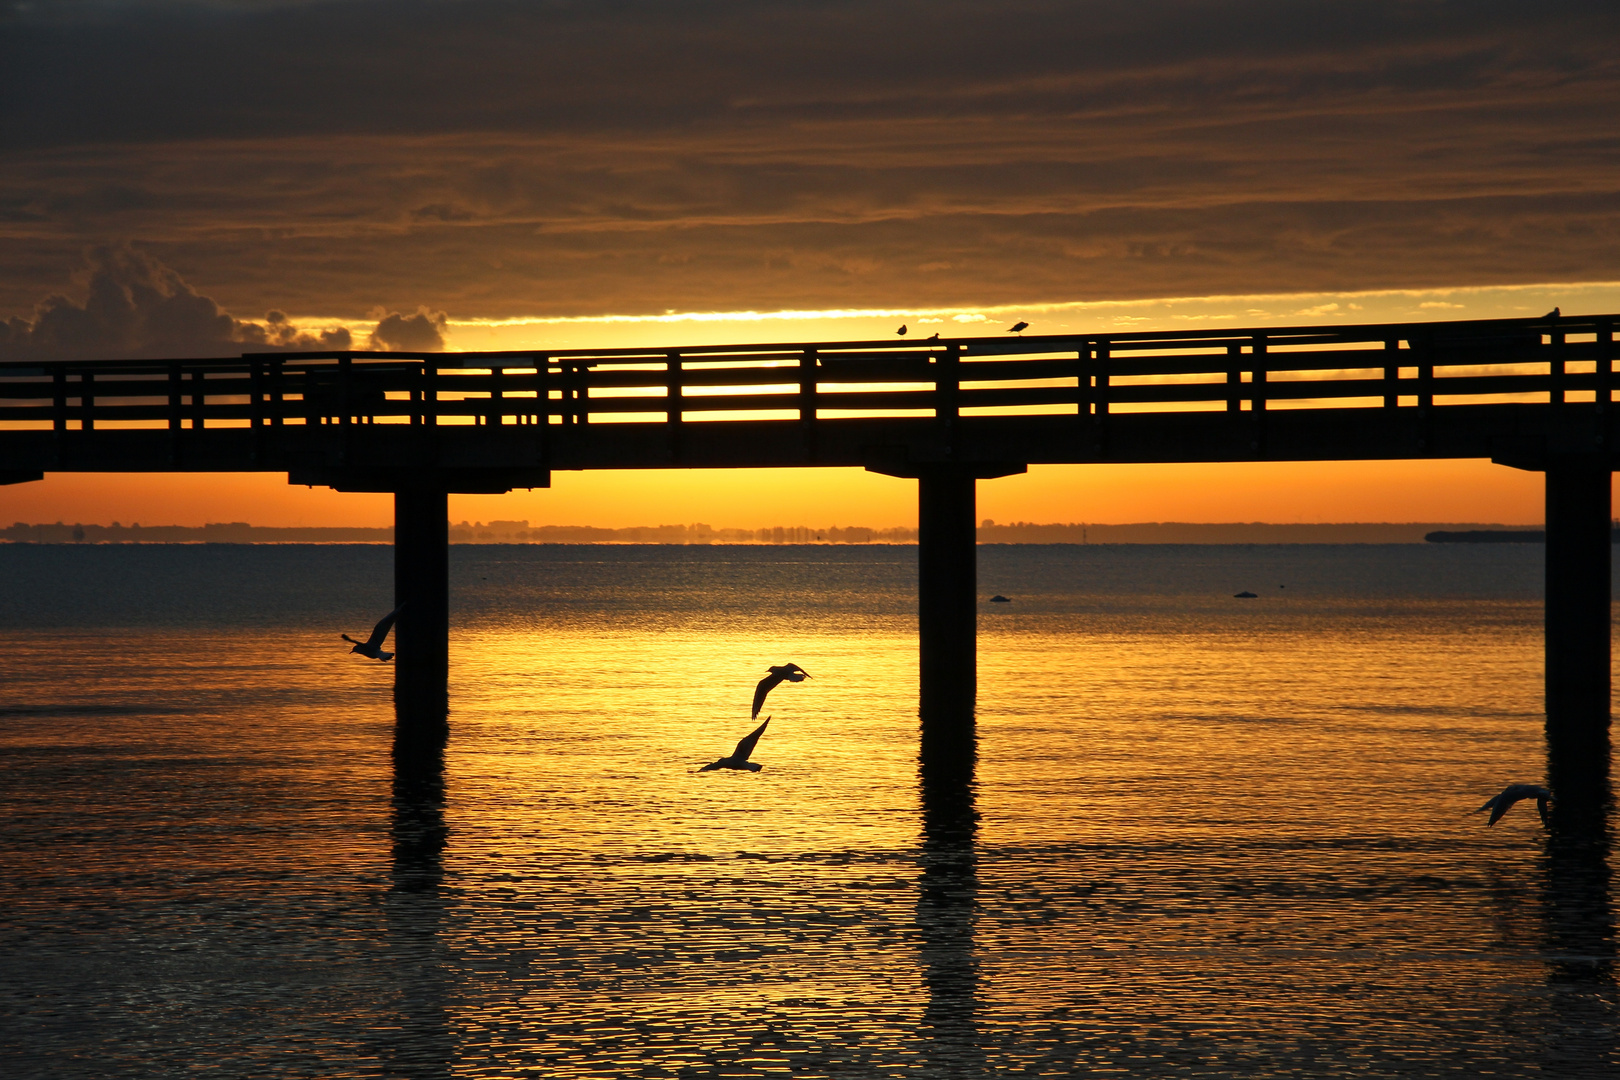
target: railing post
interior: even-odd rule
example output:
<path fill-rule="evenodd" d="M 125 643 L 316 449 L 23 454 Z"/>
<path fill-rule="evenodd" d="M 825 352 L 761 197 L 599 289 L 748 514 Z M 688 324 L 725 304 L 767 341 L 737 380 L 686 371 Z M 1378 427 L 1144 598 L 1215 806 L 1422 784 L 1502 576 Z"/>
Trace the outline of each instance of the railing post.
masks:
<path fill-rule="evenodd" d="M 504 402 L 503 381 L 505 377 L 505 368 L 493 365 L 490 370 L 490 395 L 485 414 L 485 422 L 487 426 L 500 426 L 504 424 Z"/>
<path fill-rule="evenodd" d="M 1418 405 L 1424 417 L 1428 417 L 1433 407 L 1434 385 L 1434 349 L 1431 341 L 1424 341 L 1421 358 L 1418 367 Z"/>
<path fill-rule="evenodd" d="M 437 426 L 438 418 L 437 366 L 429 361 L 424 361 L 421 369 L 423 422 L 425 426 Z"/>
<path fill-rule="evenodd" d="M 935 391 L 935 411 L 936 419 L 943 421 L 948 428 L 953 426 L 959 417 L 959 366 L 960 346 L 954 343 L 947 346 L 946 350 L 933 360 L 936 366 Z"/>
<path fill-rule="evenodd" d="M 1092 347 L 1089 340 L 1081 343 L 1076 355 L 1076 415 L 1089 421 L 1092 409 L 1094 397 L 1092 390 Z"/>
<path fill-rule="evenodd" d="M 86 371 L 81 374 L 80 408 L 81 412 L 81 431 L 88 432 L 94 430 L 94 372 Z"/>
<path fill-rule="evenodd" d="M 799 418 L 803 451 L 806 461 L 815 461 L 818 454 L 817 432 L 816 427 L 818 403 L 818 352 L 813 346 L 802 350 L 799 362 Z"/>
<path fill-rule="evenodd" d="M 278 429 L 284 427 L 284 392 L 283 388 L 284 370 L 284 361 L 274 358 L 270 362 L 269 377 L 270 387 L 271 425 Z"/>
<path fill-rule="evenodd" d="M 264 366 L 261 361 L 255 360 L 251 362 L 249 374 L 250 398 L 250 425 L 256 436 L 264 426 L 263 388 L 264 378 Z"/>
<path fill-rule="evenodd" d="M 1567 396 L 1567 365 L 1565 345 L 1565 334 L 1560 330 L 1549 331 L 1551 355 L 1550 362 L 1550 392 L 1549 399 L 1552 404 L 1565 404 Z"/>
<path fill-rule="evenodd" d="M 1099 419 L 1110 412 L 1110 368 L 1111 354 L 1110 343 L 1107 338 L 1098 338 L 1096 345 L 1094 368 L 1094 386 L 1093 391 L 1094 413 Z"/>
<path fill-rule="evenodd" d="M 1256 333 L 1253 338 L 1252 347 L 1251 380 L 1251 411 L 1258 414 L 1266 411 L 1267 405 L 1268 361 L 1267 342 L 1264 334 Z"/>
<path fill-rule="evenodd" d="M 1386 339 L 1384 343 L 1385 353 L 1385 365 L 1383 369 L 1384 393 L 1383 406 L 1388 409 L 1397 409 L 1399 402 L 1399 339 Z"/>
<path fill-rule="evenodd" d="M 193 370 L 191 379 L 192 387 L 191 397 L 192 415 L 192 425 L 194 431 L 203 431 L 206 426 L 205 407 L 206 403 L 205 382 L 205 373 L 201 370 Z"/>
<path fill-rule="evenodd" d="M 1613 353 L 1613 338 L 1614 328 L 1611 320 L 1603 319 L 1598 322 L 1596 335 L 1595 392 L 1595 400 L 1600 417 L 1609 414 L 1612 401 Z"/>
<path fill-rule="evenodd" d="M 1242 396 L 1241 389 L 1241 345 L 1235 343 L 1227 346 L 1227 369 L 1226 373 L 1227 393 L 1227 413 L 1241 413 Z"/>
<path fill-rule="evenodd" d="M 67 429 L 68 416 L 67 397 L 67 379 L 68 373 L 65 366 L 59 366 L 53 370 L 53 429 L 58 434 L 64 433 Z"/>
<path fill-rule="evenodd" d="M 683 412 L 682 407 L 683 386 L 682 373 L 682 358 L 678 352 L 672 351 L 666 354 L 666 421 L 668 437 L 668 454 L 672 463 L 681 461 Z"/>
<path fill-rule="evenodd" d="M 337 391 L 338 405 L 341 414 L 338 419 L 343 437 L 347 438 L 352 421 L 352 414 L 355 410 L 355 404 L 351 390 L 351 382 L 352 358 L 348 356 L 341 356 L 338 362 L 338 380 Z"/>

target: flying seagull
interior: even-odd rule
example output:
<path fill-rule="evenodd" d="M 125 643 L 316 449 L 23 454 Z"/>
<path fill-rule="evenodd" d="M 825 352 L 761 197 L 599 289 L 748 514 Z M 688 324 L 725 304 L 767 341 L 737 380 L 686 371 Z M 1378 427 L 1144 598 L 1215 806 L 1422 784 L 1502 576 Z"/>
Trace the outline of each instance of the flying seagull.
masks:
<path fill-rule="evenodd" d="M 385 662 L 389 661 L 396 654 L 380 649 L 383 643 L 405 604 L 401 604 L 382 618 L 375 626 L 368 640 L 362 642 L 350 637 L 346 634 L 341 635 L 344 640 L 351 642 L 354 646 L 350 651 Z"/>
<path fill-rule="evenodd" d="M 898 336 L 905 336 L 908 332 L 907 325 L 903 324 L 896 332 Z"/>
<path fill-rule="evenodd" d="M 1491 813 L 1487 825 L 1494 825 L 1516 802 L 1529 798 L 1535 798 L 1539 814 L 1544 825 L 1549 824 L 1548 805 L 1553 798 L 1552 792 L 1541 786 L 1526 784 L 1514 784 L 1505 788 L 1503 792 L 1486 801 L 1475 813 L 1489 809 Z"/>
<path fill-rule="evenodd" d="M 791 662 L 781 666 L 773 666 L 769 668 L 769 674 L 757 684 L 752 707 L 752 717 L 756 718 L 759 711 L 762 707 L 769 692 L 784 680 L 797 683 L 811 676 L 799 666 Z"/>
<path fill-rule="evenodd" d="M 1560 307 L 1556 307 L 1542 317 L 1547 320 L 1554 320 L 1561 317 Z"/>
<path fill-rule="evenodd" d="M 1020 333 L 1029 327 L 1028 323 L 1024 321 L 1019 321 L 1009 328 L 1008 332 Z"/>
<path fill-rule="evenodd" d="M 703 766 L 696 771 L 709 771 L 721 768 L 757 772 L 763 769 L 761 765 L 748 760 L 757 742 L 765 730 L 770 720 L 769 716 L 756 729 L 739 741 L 732 755 Z"/>

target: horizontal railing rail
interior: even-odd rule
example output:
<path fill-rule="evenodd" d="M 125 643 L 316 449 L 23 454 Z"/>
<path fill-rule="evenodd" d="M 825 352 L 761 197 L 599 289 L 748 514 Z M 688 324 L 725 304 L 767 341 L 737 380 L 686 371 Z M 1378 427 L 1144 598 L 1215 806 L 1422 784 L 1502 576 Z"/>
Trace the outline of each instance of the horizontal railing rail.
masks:
<path fill-rule="evenodd" d="M 681 423 L 686 420 L 767 419 L 802 422 L 852 415 L 930 415 L 943 418 L 1046 413 L 1100 420 L 1113 412 L 1264 411 L 1301 408 L 1432 409 L 1479 403 L 1613 401 L 1616 315 L 1548 319 L 1180 331 L 987 339 L 710 346 L 678 348 L 410 354 L 373 352 L 255 353 L 233 358 L 0 363 L 0 430 L 94 431 L 99 428 L 156 427 L 179 431 L 224 427 L 271 428 L 300 425 Z"/>

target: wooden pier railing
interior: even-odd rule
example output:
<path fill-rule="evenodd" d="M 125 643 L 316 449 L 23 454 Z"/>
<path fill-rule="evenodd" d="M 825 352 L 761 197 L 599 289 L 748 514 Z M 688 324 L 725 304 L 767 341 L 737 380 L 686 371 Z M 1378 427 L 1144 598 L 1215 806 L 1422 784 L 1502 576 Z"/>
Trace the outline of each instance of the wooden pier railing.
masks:
<path fill-rule="evenodd" d="M 314 425 L 571 425 L 762 420 L 807 422 L 850 417 L 967 417 L 1342 409 L 1427 410 L 1465 404 L 1612 402 L 1615 315 L 1558 319 L 1162 332 L 931 341 L 480 353 L 266 353 L 207 360 L 0 363 L 0 431 L 93 431 L 119 429 L 273 428 Z"/>

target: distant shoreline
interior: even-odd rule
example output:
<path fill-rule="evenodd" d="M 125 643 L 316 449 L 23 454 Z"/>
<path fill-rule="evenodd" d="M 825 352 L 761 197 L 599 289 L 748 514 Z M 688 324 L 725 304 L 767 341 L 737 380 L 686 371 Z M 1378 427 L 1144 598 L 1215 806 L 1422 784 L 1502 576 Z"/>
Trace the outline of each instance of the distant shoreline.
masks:
<path fill-rule="evenodd" d="M 1545 539 L 1537 526 L 1470 523 L 1189 523 L 1079 524 L 998 523 L 987 520 L 976 530 L 979 544 L 1418 544 L 1429 542 L 1538 543 Z M 701 523 L 620 528 L 559 525 L 530 525 L 526 520 L 450 524 L 451 544 L 632 544 L 683 545 L 916 544 L 915 528 L 828 527 L 714 528 Z M 228 543 L 235 544 L 392 544 L 392 527 L 275 527 L 236 522 L 199 526 L 72 523 L 28 524 L 20 522 L 0 530 L 0 542 L 30 544 Z"/>

